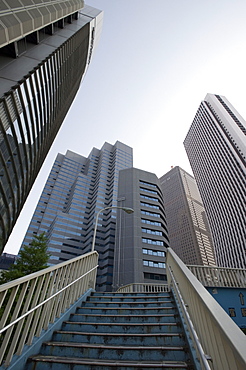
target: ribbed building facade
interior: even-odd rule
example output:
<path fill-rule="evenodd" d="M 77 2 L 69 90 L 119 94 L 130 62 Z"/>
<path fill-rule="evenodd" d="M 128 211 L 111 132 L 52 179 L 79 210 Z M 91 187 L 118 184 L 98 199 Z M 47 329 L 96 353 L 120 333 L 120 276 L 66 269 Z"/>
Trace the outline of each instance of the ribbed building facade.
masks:
<path fill-rule="evenodd" d="M 238 268 L 246 268 L 246 165 L 246 122 L 224 96 L 208 94 L 201 104 L 185 139 L 184 144 L 206 211 L 213 239 L 217 262 L 219 266 L 233 267 Z"/>
<path fill-rule="evenodd" d="M 115 243 L 114 274 L 113 277 L 113 289 L 116 290 L 121 286 L 132 283 L 163 283 L 166 279 L 166 250 L 169 245 L 167 233 L 166 217 L 164 209 L 163 198 L 159 180 L 155 174 L 134 168 L 121 170 L 119 175 L 118 198 L 118 206 L 123 207 L 131 207 L 135 212 L 130 216 L 119 210 L 117 217 L 117 229 Z"/>
<path fill-rule="evenodd" d="M 96 216 L 101 209 L 118 205 L 118 176 L 121 169 L 132 167 L 132 149 L 128 146 L 117 141 L 114 146 L 106 142 L 101 149 L 93 148 L 88 158 L 70 151 L 64 155 L 58 154 L 51 171 L 24 239 L 24 244 L 28 245 L 32 241 L 33 235 L 45 232 L 48 239 L 48 250 L 50 254 L 49 263 L 53 265 L 91 251 L 93 234 Z M 116 209 L 110 209 L 100 214 L 97 229 L 95 249 L 99 252 L 99 264 L 97 282 L 97 290 L 112 290 L 113 267 L 116 221 Z M 133 215 L 127 215 L 129 219 Z"/>
<path fill-rule="evenodd" d="M 100 33 L 102 22 L 102 12 L 84 5 L 84 0 L 35 0 L 26 2 L 5 0 L 0 3 L 0 251 L 2 250 L 10 234 L 30 190 L 50 147 L 75 96 L 81 81 L 89 65 L 94 48 Z"/>
<path fill-rule="evenodd" d="M 216 264 L 214 250 L 210 231 L 205 211 L 194 177 L 181 168 L 176 166 L 160 178 L 161 188 L 162 189 L 167 222 L 170 245 L 185 264 L 215 266 Z"/>

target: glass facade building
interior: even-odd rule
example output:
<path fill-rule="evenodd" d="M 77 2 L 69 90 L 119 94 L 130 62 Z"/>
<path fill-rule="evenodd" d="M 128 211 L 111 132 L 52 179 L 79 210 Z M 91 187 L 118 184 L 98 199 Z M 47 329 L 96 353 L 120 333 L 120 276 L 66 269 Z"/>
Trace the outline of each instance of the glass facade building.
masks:
<path fill-rule="evenodd" d="M 85 157 L 69 151 L 64 155 L 58 154 L 51 171 L 24 239 L 24 244 L 28 245 L 32 241 L 33 235 L 45 232 L 48 239 L 50 258 L 49 263 L 53 265 L 91 251 L 96 215 L 102 208 L 117 206 L 118 190 L 118 181 L 119 171 L 132 166 L 132 148 L 117 141 L 114 146 L 106 142 L 100 150 L 93 148 L 89 156 Z M 111 290 L 112 282 L 116 221 L 116 209 L 110 209 L 100 214 L 98 222 L 95 248 L 99 254 L 99 264 L 97 282 L 97 290 Z M 126 216 L 131 218 L 132 214 Z"/>
<path fill-rule="evenodd" d="M 185 139 L 184 144 L 203 202 L 207 215 L 213 239 L 217 262 L 219 266 L 238 268 L 246 268 L 246 159 L 246 122 L 224 96 L 208 94 L 201 104 Z"/>
<path fill-rule="evenodd" d="M 0 6 L 0 144 L 0 252 L 5 245 L 35 179 L 69 108 L 77 92 L 82 79 L 90 63 L 94 48 L 98 40 L 102 24 L 102 13 L 95 9 L 84 5 L 82 0 L 73 1 L 69 0 L 33 0 L 24 6 L 18 1 L 5 0 Z"/>
<path fill-rule="evenodd" d="M 160 178 L 166 214 L 170 245 L 185 264 L 215 266 L 216 264 L 212 239 L 205 211 L 194 177 L 189 174 L 178 166 L 176 166 Z"/>

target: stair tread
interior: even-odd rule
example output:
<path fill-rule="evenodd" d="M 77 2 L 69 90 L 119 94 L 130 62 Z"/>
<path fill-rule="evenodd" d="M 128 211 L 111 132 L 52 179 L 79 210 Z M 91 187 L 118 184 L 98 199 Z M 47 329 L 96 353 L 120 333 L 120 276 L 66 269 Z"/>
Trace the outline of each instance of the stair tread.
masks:
<path fill-rule="evenodd" d="M 125 292 L 93 292 L 91 295 L 91 297 L 98 297 L 102 296 L 109 297 L 111 296 L 116 297 L 124 296 L 135 297 L 149 297 L 147 296 L 155 297 L 159 297 L 163 295 L 170 295 L 172 294 L 170 290 L 169 290 L 165 292 L 150 292 L 146 293 L 142 292 L 131 292 L 133 293 L 127 292 L 129 293 Z"/>
<path fill-rule="evenodd" d="M 125 309 L 127 310 L 132 309 L 128 307 L 97 307 L 81 306 L 77 308 L 80 309 L 87 309 L 104 310 L 113 310 L 118 309 L 122 310 Z M 161 307 L 142 307 L 132 308 L 134 310 L 146 310 L 146 309 L 150 310 L 154 310 L 158 309 L 158 310 L 162 309 L 163 310 L 172 309 L 176 310 L 176 307 L 174 306 L 170 306 L 166 307 L 165 306 Z"/>
<path fill-rule="evenodd" d="M 91 297 L 96 298 L 103 298 L 107 297 L 108 298 L 112 297 L 121 298 L 141 298 L 148 297 L 148 295 L 144 295 L 140 293 L 139 295 L 133 295 L 126 297 L 128 296 L 114 295 L 91 295 Z M 171 297 L 171 294 L 168 292 L 163 292 L 165 293 L 160 293 L 160 295 L 153 295 L 149 296 L 152 298 L 169 297 L 167 296 Z"/>
<path fill-rule="evenodd" d="M 149 304 L 166 303 L 172 303 L 175 301 L 171 300 L 161 300 L 149 301 L 145 300 L 137 301 L 109 301 L 111 300 L 105 301 L 107 300 L 99 301 L 101 300 L 97 301 L 88 300 L 86 303 L 95 304 L 93 303 L 106 304 L 123 304 L 121 303 L 128 304 Z"/>
<path fill-rule="evenodd" d="M 93 325 L 116 326 L 179 326 L 179 323 L 160 323 L 132 323 L 128 322 L 118 323 L 113 323 L 95 322 L 89 322 L 85 321 L 81 322 L 73 321 L 65 321 L 63 322 L 67 324 L 82 325 Z"/>
<path fill-rule="evenodd" d="M 129 333 L 131 334 L 124 333 L 120 333 L 120 336 L 123 337 L 128 337 L 126 336 L 135 337 L 170 337 L 168 336 L 175 337 L 179 337 L 184 335 L 181 333 Z M 55 331 L 55 333 L 64 334 L 87 335 L 86 336 L 90 335 L 95 336 L 113 336 L 118 337 L 119 335 L 119 333 L 97 333 L 86 332 L 76 331 L 68 331 L 58 330 L 60 331 Z"/>
<path fill-rule="evenodd" d="M 145 367 L 166 367 L 170 366 L 179 368 L 180 367 L 188 367 L 187 363 L 182 361 L 130 361 L 128 360 L 124 361 L 116 360 L 118 361 L 112 360 L 105 360 L 85 358 L 63 357 L 55 356 L 35 355 L 30 358 L 31 360 L 38 361 L 53 362 L 73 364 L 87 364 L 95 366 L 96 365 L 101 366 L 99 365 L 111 366 L 111 365 L 115 367 L 119 366 L 126 367 L 133 366 L 142 368 Z"/>
<path fill-rule="evenodd" d="M 122 350 L 145 350 L 143 351 L 150 350 L 157 350 L 155 351 L 162 350 L 166 350 L 171 351 L 169 350 L 176 351 L 182 351 L 186 349 L 186 347 L 182 346 L 143 346 L 133 345 L 129 346 L 125 345 L 114 345 L 96 344 L 92 344 L 73 342 L 57 342 L 51 341 L 53 342 L 44 342 L 45 345 L 50 346 L 70 347 L 85 348 L 109 349 L 111 350 L 113 349 Z"/>
<path fill-rule="evenodd" d="M 78 313 L 73 313 L 72 316 L 84 316 L 101 317 L 128 317 L 130 316 L 127 314 L 123 315 L 115 314 L 96 314 Z M 173 317 L 177 314 L 156 314 L 148 315 L 144 314 L 146 315 L 141 315 L 141 317 L 145 318 L 154 317 Z M 139 315 L 133 314 L 130 317 L 140 317 Z"/>

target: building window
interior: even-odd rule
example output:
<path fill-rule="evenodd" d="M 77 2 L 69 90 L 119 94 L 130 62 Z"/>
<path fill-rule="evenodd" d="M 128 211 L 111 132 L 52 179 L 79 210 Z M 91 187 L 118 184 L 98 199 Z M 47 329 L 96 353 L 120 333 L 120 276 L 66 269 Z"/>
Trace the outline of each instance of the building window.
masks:
<path fill-rule="evenodd" d="M 143 206 L 155 209 L 159 209 L 159 206 L 146 203 L 141 202 L 141 204 L 140 202 L 141 206 Z"/>
<path fill-rule="evenodd" d="M 156 217 L 160 218 L 160 214 L 155 213 L 143 210 L 141 210 L 141 213 L 145 215 L 151 216 L 152 217 Z"/>
<path fill-rule="evenodd" d="M 167 280 L 167 276 L 163 274 L 158 274 L 148 273 L 144 272 L 144 279 L 158 280 L 165 281 Z"/>
<path fill-rule="evenodd" d="M 145 266 L 157 268 L 164 268 L 166 267 L 165 263 L 161 262 L 151 261 L 147 260 L 143 260 L 143 265 Z"/>
<path fill-rule="evenodd" d="M 165 252 L 163 251 L 156 251 L 149 249 L 143 248 L 142 250 L 144 255 L 145 254 L 146 254 L 154 256 L 165 257 Z"/>
<path fill-rule="evenodd" d="M 146 199 L 153 201 L 158 202 L 158 199 L 156 198 L 147 196 L 140 194 L 140 197 Z"/>
<path fill-rule="evenodd" d="M 156 221 L 153 221 L 145 219 L 141 219 L 141 222 L 147 224 L 155 226 L 161 226 L 161 223 Z M 151 215 L 156 215 L 154 213 Z"/>
<path fill-rule="evenodd" d="M 153 230 L 144 228 L 142 228 L 142 232 L 143 232 L 154 235 L 162 236 L 162 232 L 157 230 Z"/>
<path fill-rule="evenodd" d="M 140 184 L 155 188 L 157 188 L 157 185 L 153 184 L 140 180 Z"/>
<path fill-rule="evenodd" d="M 163 246 L 164 246 L 164 243 L 162 241 L 149 239 L 145 238 L 142 238 L 142 242 L 145 243 L 154 245 Z"/>
<path fill-rule="evenodd" d="M 156 194 L 157 195 L 158 194 L 157 191 L 153 190 L 151 190 L 140 187 L 140 191 L 144 191 L 152 194 Z"/>

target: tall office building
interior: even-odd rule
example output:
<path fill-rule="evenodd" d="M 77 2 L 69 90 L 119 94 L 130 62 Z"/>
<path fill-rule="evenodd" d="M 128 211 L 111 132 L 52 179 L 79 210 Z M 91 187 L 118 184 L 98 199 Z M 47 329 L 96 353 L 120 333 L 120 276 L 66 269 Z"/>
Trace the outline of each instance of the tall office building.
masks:
<path fill-rule="evenodd" d="M 98 211 L 106 207 L 117 206 L 118 180 L 119 171 L 125 168 L 132 167 L 132 148 L 117 141 L 114 146 L 106 142 L 101 149 L 93 148 L 88 158 L 67 150 L 66 155 L 58 154 L 51 171 L 24 239 L 24 244 L 28 245 L 31 241 L 34 234 L 45 232 L 48 239 L 48 250 L 51 254 L 49 264 L 56 264 L 85 253 L 91 251 L 95 219 Z M 111 290 L 113 270 L 113 266 L 116 220 L 116 209 L 110 209 L 100 214 L 97 230 L 95 248 L 99 253 L 99 263 L 97 285 L 97 290 Z"/>
<path fill-rule="evenodd" d="M 161 186 L 162 190 L 166 215 L 170 245 L 177 254 L 186 264 L 199 265 L 216 265 L 215 257 L 211 235 L 204 208 L 196 183 L 194 177 L 189 174 L 178 166 L 176 166 L 160 178 Z"/>
<path fill-rule="evenodd" d="M 217 95 L 208 94 L 205 99 L 201 104 L 197 112 L 193 122 L 185 139 L 184 144 L 204 204 L 211 230 L 213 239 L 217 262 L 219 266 L 242 268 L 246 268 L 246 172 L 245 168 L 246 160 L 246 122 L 228 101 L 225 97 Z"/>
<path fill-rule="evenodd" d="M 73 100 L 90 62 L 94 48 L 99 36 L 102 23 L 102 12 L 84 5 L 84 0 L 41 0 L 23 1 L 3 0 L 0 4 L 0 253 L 3 248 L 10 234 L 30 190 L 52 143 Z"/>
<path fill-rule="evenodd" d="M 118 196 L 118 206 L 134 208 L 134 213 L 130 217 L 123 212 L 119 210 L 117 217 L 117 229 L 115 243 L 115 251 L 114 266 L 113 285 L 114 291 L 120 286 L 135 282 L 136 283 L 153 283 L 154 280 L 162 282 L 166 280 L 166 249 L 169 245 L 164 207 L 163 202 L 163 197 L 159 181 L 155 174 L 144 171 L 134 168 L 121 170 L 119 175 Z"/>

